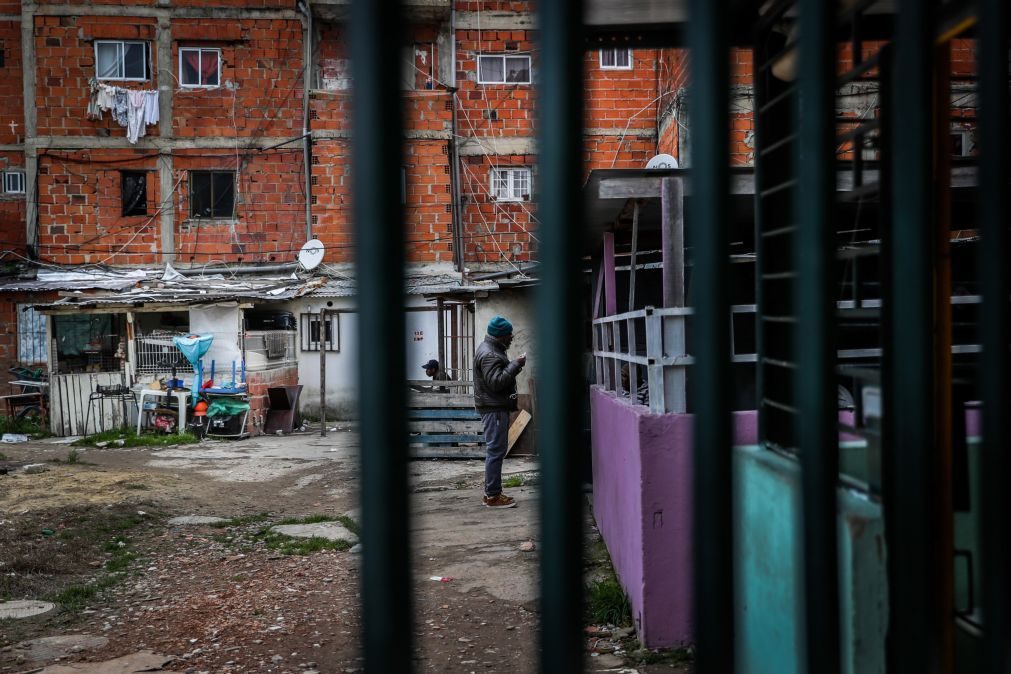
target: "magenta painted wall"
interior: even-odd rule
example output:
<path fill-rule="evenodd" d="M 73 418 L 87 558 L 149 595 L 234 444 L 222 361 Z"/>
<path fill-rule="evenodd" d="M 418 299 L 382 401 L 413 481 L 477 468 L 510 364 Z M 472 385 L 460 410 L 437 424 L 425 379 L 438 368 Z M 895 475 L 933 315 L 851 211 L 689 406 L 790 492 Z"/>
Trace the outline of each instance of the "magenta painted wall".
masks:
<path fill-rule="evenodd" d="M 693 633 L 691 621 L 692 416 L 676 414 L 652 415 L 645 406 L 633 405 L 598 387 L 591 389 L 591 421 L 593 444 L 594 516 L 619 578 L 629 597 L 639 637 L 648 648 L 669 647 L 691 642 Z M 735 444 L 755 444 L 757 440 L 757 415 L 753 412 L 735 413 Z"/>

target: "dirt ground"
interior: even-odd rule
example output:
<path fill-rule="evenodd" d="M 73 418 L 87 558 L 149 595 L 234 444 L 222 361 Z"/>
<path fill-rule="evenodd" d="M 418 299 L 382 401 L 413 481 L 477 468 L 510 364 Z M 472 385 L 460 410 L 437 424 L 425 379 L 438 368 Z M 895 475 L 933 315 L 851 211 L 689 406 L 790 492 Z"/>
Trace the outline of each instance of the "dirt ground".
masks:
<path fill-rule="evenodd" d="M 351 432 L 333 432 L 323 439 L 318 433 L 162 448 L 80 450 L 75 458 L 69 445 L 52 440 L 0 447 L 0 564 L 0 597 L 54 601 L 58 608 L 37 617 L 0 621 L 0 672 L 130 672 L 153 666 L 180 672 L 355 672 L 363 667 L 358 651 L 360 555 L 346 544 L 296 555 L 282 553 L 268 527 L 285 520 L 340 518 L 352 528 L 357 524 L 357 437 Z M 536 462 L 528 458 L 510 458 L 504 472 L 523 484 L 508 490 L 520 503 L 515 509 L 493 511 L 480 506 L 483 463 L 479 461 L 415 461 L 411 465 L 416 670 L 426 672 L 536 672 L 537 615 Z M 587 668 L 625 672 L 686 671 L 671 663 L 629 666 L 634 637 L 596 626 L 587 633 Z M 209 524 L 174 524 L 170 518 L 185 515 L 218 517 L 226 521 Z M 30 475 L 22 469 L 28 463 L 44 463 L 48 470 Z M 520 547 L 534 541 L 533 552 Z"/>

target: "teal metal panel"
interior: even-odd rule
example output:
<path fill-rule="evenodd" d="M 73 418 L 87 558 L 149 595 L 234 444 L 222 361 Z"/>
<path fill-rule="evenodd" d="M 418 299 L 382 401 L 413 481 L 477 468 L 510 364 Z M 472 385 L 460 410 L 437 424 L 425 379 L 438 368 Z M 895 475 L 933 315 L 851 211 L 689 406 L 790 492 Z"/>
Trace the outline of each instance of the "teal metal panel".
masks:
<path fill-rule="evenodd" d="M 801 534 L 796 525 L 801 509 L 801 472 L 797 461 L 755 446 L 734 447 L 735 621 L 737 671 L 753 674 L 798 674 L 806 670 L 802 646 L 804 621 L 803 578 L 800 569 Z M 841 489 L 832 491 L 839 511 L 830 530 L 837 535 L 840 643 L 840 671 L 844 674 L 886 674 L 885 635 L 888 623 L 888 591 L 885 572 L 884 524 L 880 507 L 857 493 Z"/>
<path fill-rule="evenodd" d="M 579 429 L 583 429 L 581 397 L 574 393 L 586 384 L 581 378 L 582 328 L 580 245 L 583 236 L 581 206 L 583 43 L 581 37 L 582 3 L 577 0 L 553 0 L 538 5 L 540 70 L 538 99 L 540 189 L 538 198 L 540 281 L 535 303 L 538 332 L 538 443 L 541 461 L 541 602 L 540 667 L 543 672 L 577 672 L 582 670 L 582 540 L 584 503 L 579 476 L 583 474 Z"/>
<path fill-rule="evenodd" d="M 361 450 L 363 651 L 366 671 L 384 674 L 410 671 L 413 649 L 407 468 L 406 357 L 401 336 L 405 334 L 404 305 L 404 234 L 400 201 L 389 197 L 399 189 L 402 158 L 399 78 L 390 75 L 401 71 L 400 51 L 389 46 L 401 44 L 401 9 L 398 0 L 354 0 L 351 10 L 352 71 L 354 80 L 353 113 L 353 210 L 355 229 L 359 343 L 372 346 L 361 353 L 358 376 Z"/>

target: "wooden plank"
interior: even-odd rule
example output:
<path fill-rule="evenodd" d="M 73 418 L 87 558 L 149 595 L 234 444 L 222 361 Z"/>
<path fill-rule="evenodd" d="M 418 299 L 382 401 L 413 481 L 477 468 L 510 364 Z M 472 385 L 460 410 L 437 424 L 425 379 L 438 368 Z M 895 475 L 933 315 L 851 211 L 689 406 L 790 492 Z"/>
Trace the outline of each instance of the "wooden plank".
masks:
<path fill-rule="evenodd" d="M 408 397 L 408 408 L 473 408 L 474 404 L 474 399 L 472 395 L 436 394 L 411 393 Z"/>
<path fill-rule="evenodd" d="M 447 420 L 451 419 L 460 420 L 480 420 L 480 415 L 472 408 L 470 409 L 459 408 L 455 409 L 413 409 L 408 411 L 408 420 Z"/>
<path fill-rule="evenodd" d="M 467 434 L 421 434 L 408 437 L 410 444 L 454 443 L 484 443 L 483 435 Z"/>
<path fill-rule="evenodd" d="M 506 455 L 507 457 L 511 450 L 531 420 L 532 416 L 527 410 L 521 410 L 511 425 L 508 432 L 508 441 Z"/>
<path fill-rule="evenodd" d="M 425 459 L 485 459 L 485 450 L 480 447 L 410 447 L 410 454 L 412 458 Z"/>
<path fill-rule="evenodd" d="M 483 431 L 482 424 L 479 420 L 427 420 L 425 421 L 413 421 L 409 422 L 409 431 L 423 433 L 428 432 L 451 433 L 477 433 Z"/>

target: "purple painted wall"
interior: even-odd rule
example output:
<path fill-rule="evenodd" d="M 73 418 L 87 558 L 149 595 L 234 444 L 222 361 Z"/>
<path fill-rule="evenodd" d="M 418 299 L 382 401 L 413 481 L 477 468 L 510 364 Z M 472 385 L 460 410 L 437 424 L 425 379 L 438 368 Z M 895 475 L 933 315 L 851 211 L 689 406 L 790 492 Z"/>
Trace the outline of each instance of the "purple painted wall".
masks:
<path fill-rule="evenodd" d="M 619 579 L 629 597 L 639 637 L 650 648 L 669 647 L 691 642 L 693 629 L 691 622 L 692 416 L 677 414 L 652 415 L 645 406 L 631 405 L 598 386 L 591 389 L 591 415 L 594 489 L 593 506 L 596 523 L 606 544 Z M 755 412 L 735 413 L 734 444 L 755 444 L 757 440 L 757 416 Z"/>

